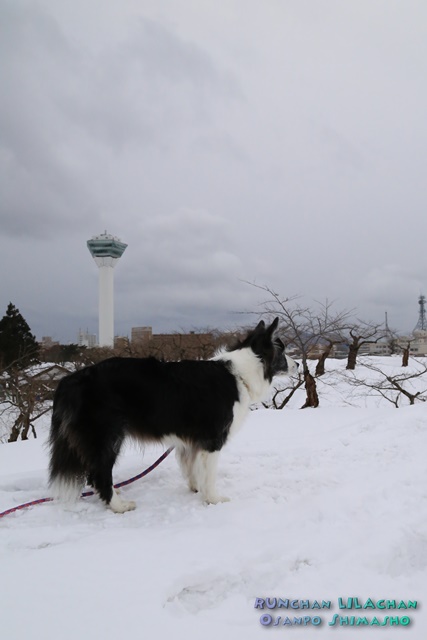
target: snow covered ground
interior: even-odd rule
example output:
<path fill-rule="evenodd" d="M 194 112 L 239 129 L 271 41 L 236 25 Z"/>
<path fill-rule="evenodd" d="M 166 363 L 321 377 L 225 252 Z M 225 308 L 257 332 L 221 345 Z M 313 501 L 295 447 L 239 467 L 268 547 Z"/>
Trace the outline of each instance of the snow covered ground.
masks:
<path fill-rule="evenodd" d="M 427 406 L 423 403 L 396 410 L 390 403 L 358 394 L 349 398 L 342 381 L 320 382 L 321 406 L 314 410 L 298 410 L 302 396 L 294 397 L 291 406 L 281 411 L 260 409 L 252 412 L 239 434 L 224 450 L 219 465 L 218 490 L 232 499 L 229 503 L 206 506 L 186 488 L 172 454 L 146 478 L 122 489 L 123 495 L 137 502 L 137 510 L 119 516 L 105 509 L 96 497 L 87 498 L 68 508 L 50 502 L 0 519 L 0 626 L 3 640 L 65 640 L 166 638 L 252 640 L 272 635 L 305 639 L 369 638 L 425 640 L 427 631 Z M 44 447 L 48 417 L 37 440 L 0 445 L 0 512 L 21 503 L 49 495 L 46 486 L 47 453 Z M 129 478 L 153 462 L 163 450 L 149 446 L 144 453 L 129 446 L 116 469 L 115 481 Z M 417 601 L 417 609 L 338 609 L 339 598 L 357 597 L 360 605 L 381 600 Z M 334 615 L 382 621 L 388 616 L 410 621 L 409 625 L 330 626 Z M 310 609 L 255 609 L 256 598 L 275 598 L 309 602 Z M 262 625 L 259 619 L 267 614 L 280 623 L 276 627 Z M 302 625 L 280 624 L 286 619 L 303 618 Z M 315 609 L 315 602 L 330 601 L 330 608 Z"/>

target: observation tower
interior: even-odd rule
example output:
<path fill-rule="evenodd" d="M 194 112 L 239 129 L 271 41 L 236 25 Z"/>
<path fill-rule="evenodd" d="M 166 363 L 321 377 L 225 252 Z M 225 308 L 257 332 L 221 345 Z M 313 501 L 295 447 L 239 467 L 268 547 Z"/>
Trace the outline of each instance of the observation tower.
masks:
<path fill-rule="evenodd" d="M 120 241 L 120 239 L 109 234 L 106 232 L 98 236 L 93 236 L 92 239 L 87 241 L 87 246 L 99 269 L 99 331 L 98 340 L 99 346 L 103 346 L 114 347 L 114 268 L 128 245 Z"/>

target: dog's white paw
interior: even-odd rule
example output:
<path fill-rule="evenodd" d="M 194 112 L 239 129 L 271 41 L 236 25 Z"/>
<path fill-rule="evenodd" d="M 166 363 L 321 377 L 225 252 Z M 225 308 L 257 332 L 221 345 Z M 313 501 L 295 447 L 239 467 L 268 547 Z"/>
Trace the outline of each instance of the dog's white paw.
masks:
<path fill-rule="evenodd" d="M 128 511 L 134 510 L 136 507 L 136 503 L 133 501 L 120 501 L 120 503 L 115 502 L 113 506 L 111 502 L 110 502 L 109 506 L 115 514 L 116 513 L 124 513 Z"/>
<path fill-rule="evenodd" d="M 124 513 L 135 509 L 136 505 L 135 501 L 124 501 L 119 498 L 116 491 L 114 490 L 111 501 L 108 505 L 111 510 L 116 513 Z"/>
<path fill-rule="evenodd" d="M 205 502 L 208 504 L 216 504 L 220 503 L 229 502 L 230 498 L 223 496 L 215 495 L 212 495 L 205 497 Z"/>

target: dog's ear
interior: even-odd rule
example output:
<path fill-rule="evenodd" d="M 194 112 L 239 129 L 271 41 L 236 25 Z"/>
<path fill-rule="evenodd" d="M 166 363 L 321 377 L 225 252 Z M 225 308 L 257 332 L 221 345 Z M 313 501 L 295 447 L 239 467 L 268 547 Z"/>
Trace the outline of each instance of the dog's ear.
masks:
<path fill-rule="evenodd" d="M 283 342 L 280 338 L 278 338 L 278 337 L 274 339 L 274 344 L 277 349 L 281 352 L 283 353 L 285 349 L 285 346 Z"/>
<path fill-rule="evenodd" d="M 256 327 L 254 331 L 255 334 L 260 333 L 260 332 L 265 330 L 265 324 L 264 320 L 261 320 Z"/>
<path fill-rule="evenodd" d="M 271 337 L 277 328 L 279 321 L 279 317 L 276 317 L 273 321 L 269 328 L 267 329 L 267 333 L 268 333 Z"/>

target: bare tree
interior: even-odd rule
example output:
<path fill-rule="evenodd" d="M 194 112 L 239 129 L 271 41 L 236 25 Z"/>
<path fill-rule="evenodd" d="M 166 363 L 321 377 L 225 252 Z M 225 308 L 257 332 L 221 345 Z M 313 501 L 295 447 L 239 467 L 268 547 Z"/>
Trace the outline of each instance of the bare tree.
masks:
<path fill-rule="evenodd" d="M 307 362 L 313 352 L 320 353 L 321 362 L 319 366 L 320 376 L 324 371 L 325 360 L 331 352 L 334 345 L 341 341 L 340 334 L 348 325 L 350 311 L 333 312 L 332 303 L 317 303 L 319 308 L 317 313 L 307 306 L 302 306 L 297 303 L 298 297 L 284 298 L 267 286 L 252 285 L 266 293 L 268 297 L 262 304 L 264 312 L 273 315 L 279 316 L 281 320 L 280 334 L 286 345 L 292 347 L 297 357 L 301 357 L 302 363 L 302 375 L 306 393 L 306 400 L 301 408 L 311 407 L 316 408 L 319 404 L 319 399 L 317 391 L 315 377 L 311 373 Z M 296 388 L 301 386 L 298 381 Z M 283 402 L 279 406 L 286 406 Z"/>
<path fill-rule="evenodd" d="M 37 371 L 32 368 L 25 370 L 10 368 L 2 375 L 3 385 L 2 410 L 2 416 L 8 423 L 12 423 L 8 437 L 8 442 L 14 442 L 19 439 L 27 440 L 30 430 L 36 438 L 35 421 L 50 411 L 54 391 L 61 376 L 67 374 L 67 370 L 56 365 Z"/>
<path fill-rule="evenodd" d="M 402 367 L 407 367 L 409 363 L 409 358 L 410 354 L 411 344 L 413 342 L 414 338 L 412 339 L 408 339 L 405 346 L 401 347 L 402 355 Z"/>
<path fill-rule="evenodd" d="M 385 336 L 385 332 L 382 323 L 365 322 L 360 320 L 350 328 L 341 333 L 341 340 L 348 348 L 347 370 L 354 370 L 356 366 L 357 358 L 360 349 L 363 345 L 376 343 Z"/>
<path fill-rule="evenodd" d="M 319 406 L 319 397 L 317 391 L 317 387 L 315 378 L 311 374 L 307 366 L 303 373 L 306 392 L 306 399 L 304 403 L 301 408 L 305 408 L 309 407 L 316 408 Z"/>
<path fill-rule="evenodd" d="M 316 367 L 315 372 L 316 377 L 319 377 L 325 374 L 325 364 L 326 360 L 331 354 L 335 345 L 341 344 L 341 339 L 333 339 L 326 337 L 324 337 L 326 344 L 323 351 L 319 357 Z"/>
<path fill-rule="evenodd" d="M 427 364 L 414 358 L 412 361 L 413 367 L 411 371 L 399 373 L 389 373 L 379 366 L 365 359 L 362 364 L 362 369 L 374 374 L 374 376 L 366 377 L 361 377 L 361 372 L 356 376 L 347 379 L 350 385 L 360 390 L 365 395 L 377 396 L 385 399 L 391 403 L 397 408 L 400 406 L 402 396 L 406 398 L 410 405 L 414 405 L 416 400 L 424 402 L 427 400 Z"/>

